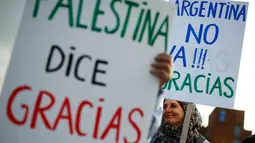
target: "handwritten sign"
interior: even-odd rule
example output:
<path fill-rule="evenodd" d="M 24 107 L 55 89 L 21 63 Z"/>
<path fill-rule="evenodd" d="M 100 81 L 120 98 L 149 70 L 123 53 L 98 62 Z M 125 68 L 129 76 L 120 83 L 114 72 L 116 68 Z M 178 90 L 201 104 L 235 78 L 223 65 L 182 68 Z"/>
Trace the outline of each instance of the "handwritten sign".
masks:
<path fill-rule="evenodd" d="M 173 35 L 170 40 L 169 52 L 174 58 L 175 65 L 174 78 L 166 84 L 163 88 L 165 92 L 164 96 L 168 98 L 196 103 L 226 108 L 233 108 L 236 94 L 235 94 L 238 77 L 239 68 L 244 34 L 245 26 L 247 18 L 248 3 L 244 2 L 222 1 L 216 1 L 212 0 L 208 1 L 202 0 L 179 0 L 176 4 L 177 8 L 176 15 L 177 13 L 176 21 L 174 21 L 173 31 Z"/>
<path fill-rule="evenodd" d="M 145 142 L 151 120 L 159 83 L 158 79 L 150 74 L 150 66 L 156 55 L 162 52 L 167 48 L 172 20 L 176 7 L 163 1 L 145 0 L 126 1 L 114 0 L 97 0 L 91 1 L 75 0 L 50 0 L 46 1 L 36 0 L 27 0 L 26 6 L 15 45 L 0 101 L 0 135 L 1 143 L 68 143 L 72 142 L 79 143 L 103 142 L 108 143 L 119 142 L 130 143 Z"/>

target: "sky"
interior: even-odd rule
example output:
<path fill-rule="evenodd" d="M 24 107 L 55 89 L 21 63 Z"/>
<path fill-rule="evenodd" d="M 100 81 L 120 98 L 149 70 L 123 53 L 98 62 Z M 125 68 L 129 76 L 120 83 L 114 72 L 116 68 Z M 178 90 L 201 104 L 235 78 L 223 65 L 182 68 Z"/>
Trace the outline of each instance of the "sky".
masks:
<path fill-rule="evenodd" d="M 248 1 L 249 3 L 248 19 L 247 20 L 245 34 L 240 67 L 239 74 L 235 103 L 234 109 L 241 110 L 245 111 L 245 121 L 244 128 L 247 130 L 251 130 L 255 134 L 255 111 L 254 113 L 255 105 L 255 83 L 254 85 L 255 79 L 255 56 L 254 39 L 255 27 L 254 29 L 255 23 L 255 0 L 238 0 L 241 1 Z M 0 3 L 0 94 L 1 92 L 4 81 L 4 79 L 9 62 L 13 46 L 18 29 L 19 24 L 21 19 L 23 9 L 25 5 L 25 0 L 1 0 Z M 208 122 L 208 118 L 212 111 L 213 111 L 214 107 L 203 105 L 197 105 L 203 119 L 203 125 L 207 126 Z"/>

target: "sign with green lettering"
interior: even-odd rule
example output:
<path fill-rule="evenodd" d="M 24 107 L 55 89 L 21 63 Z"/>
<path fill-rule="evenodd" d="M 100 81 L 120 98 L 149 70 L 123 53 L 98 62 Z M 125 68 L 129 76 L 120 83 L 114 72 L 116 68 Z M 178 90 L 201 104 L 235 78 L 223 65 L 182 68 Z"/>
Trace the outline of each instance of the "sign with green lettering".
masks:
<path fill-rule="evenodd" d="M 173 35 L 169 42 L 170 44 L 168 49 L 169 53 L 173 56 L 175 65 L 174 78 L 163 87 L 164 91 L 164 96 L 167 98 L 196 103 L 226 108 L 233 108 L 236 94 L 236 89 L 240 62 L 245 28 L 247 18 L 248 6 L 247 2 L 226 1 L 202 0 L 170 0 L 171 2 L 176 1 L 177 10 L 176 11 L 176 18 L 173 25 Z"/>
<path fill-rule="evenodd" d="M 119 142 L 117 143 L 145 142 L 147 135 L 158 90 L 159 80 L 150 73 L 151 65 L 156 55 L 165 51 L 169 43 L 170 32 L 172 21 L 176 7 L 164 1 L 146 0 L 95 0 L 91 1 L 79 0 L 27 0 L 26 5 L 10 63 L 0 101 L 0 137 L 1 143 L 90 143 L 98 142 L 107 143 Z"/>

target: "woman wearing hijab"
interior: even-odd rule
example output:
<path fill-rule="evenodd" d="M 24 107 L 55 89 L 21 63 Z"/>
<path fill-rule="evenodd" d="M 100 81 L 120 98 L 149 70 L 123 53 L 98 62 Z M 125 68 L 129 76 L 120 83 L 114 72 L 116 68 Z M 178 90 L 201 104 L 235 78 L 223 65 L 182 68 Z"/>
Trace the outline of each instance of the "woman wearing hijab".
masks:
<path fill-rule="evenodd" d="M 155 143 L 179 143 L 180 141 L 183 125 L 184 118 L 188 103 L 178 101 L 174 100 L 165 99 L 164 101 L 163 110 L 163 118 L 162 123 L 156 133 L 152 142 Z M 197 131 L 201 126 L 202 122 L 202 118 L 195 105 L 193 105 L 193 109 L 192 110 L 190 123 L 186 143 L 210 143 Z"/>

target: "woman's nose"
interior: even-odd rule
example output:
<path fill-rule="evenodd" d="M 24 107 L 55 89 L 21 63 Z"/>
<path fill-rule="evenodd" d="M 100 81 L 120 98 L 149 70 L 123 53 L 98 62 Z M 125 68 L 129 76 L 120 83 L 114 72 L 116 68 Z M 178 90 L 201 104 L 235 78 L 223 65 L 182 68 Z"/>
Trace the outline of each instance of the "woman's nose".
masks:
<path fill-rule="evenodd" d="M 164 109 L 165 111 L 166 112 L 171 112 L 173 110 L 168 106 Z"/>

